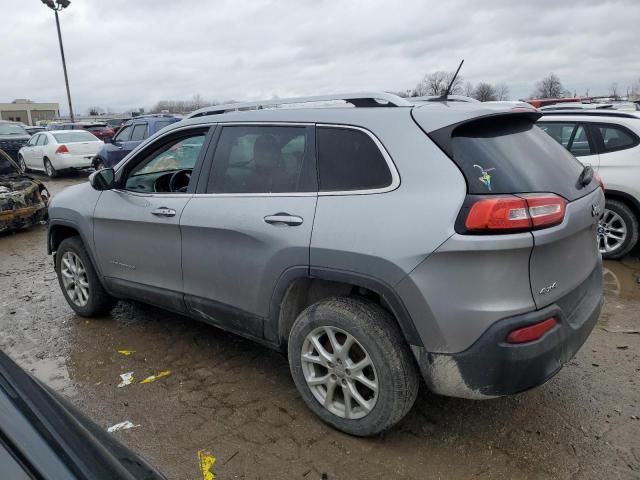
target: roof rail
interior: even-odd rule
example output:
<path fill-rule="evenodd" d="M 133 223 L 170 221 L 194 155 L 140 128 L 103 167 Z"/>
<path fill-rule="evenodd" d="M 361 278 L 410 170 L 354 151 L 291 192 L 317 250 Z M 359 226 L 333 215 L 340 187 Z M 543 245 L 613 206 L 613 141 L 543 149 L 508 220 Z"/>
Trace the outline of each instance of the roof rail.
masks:
<path fill-rule="evenodd" d="M 640 118 L 639 114 L 629 113 L 620 110 L 610 109 L 595 109 L 591 110 L 585 109 L 568 109 L 564 110 L 540 110 L 540 113 L 546 116 L 576 115 L 585 116 L 612 116 L 626 118 Z"/>
<path fill-rule="evenodd" d="M 247 102 L 218 105 L 214 105 L 197 110 L 188 115 L 187 118 L 192 118 L 209 115 L 213 115 L 236 111 L 257 110 L 282 105 L 325 102 L 336 101 L 344 101 L 358 107 L 408 107 L 413 106 L 410 102 L 394 94 L 383 92 L 362 92 L 358 93 L 353 93 L 326 95 L 268 100 L 252 102 Z"/>

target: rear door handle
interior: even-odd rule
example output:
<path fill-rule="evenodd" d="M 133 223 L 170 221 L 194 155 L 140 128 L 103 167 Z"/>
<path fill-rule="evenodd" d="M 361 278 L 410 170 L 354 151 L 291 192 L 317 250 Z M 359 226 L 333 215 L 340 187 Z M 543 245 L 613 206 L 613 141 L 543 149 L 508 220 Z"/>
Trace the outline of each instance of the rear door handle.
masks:
<path fill-rule="evenodd" d="M 151 213 L 156 216 L 165 217 L 172 217 L 176 215 L 176 211 L 173 209 L 165 207 L 161 207 L 157 209 L 152 211 Z"/>
<path fill-rule="evenodd" d="M 263 217 L 266 223 L 277 225 L 278 224 L 285 224 L 289 226 L 297 226 L 303 224 L 303 218 L 298 216 L 292 215 L 284 212 L 280 212 L 275 214 Z"/>

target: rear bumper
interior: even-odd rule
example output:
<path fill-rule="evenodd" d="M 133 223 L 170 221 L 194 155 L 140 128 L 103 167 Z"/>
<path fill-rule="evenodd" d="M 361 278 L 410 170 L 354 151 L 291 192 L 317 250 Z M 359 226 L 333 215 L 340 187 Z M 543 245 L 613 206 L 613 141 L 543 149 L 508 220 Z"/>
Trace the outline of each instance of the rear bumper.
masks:
<path fill-rule="evenodd" d="M 95 154 L 85 154 L 79 155 L 66 154 L 62 155 L 56 155 L 53 160 L 53 164 L 55 169 L 60 170 L 70 168 L 84 168 L 91 167 L 93 159 L 95 156 Z"/>
<path fill-rule="evenodd" d="M 456 354 L 436 354 L 428 352 L 422 347 L 411 347 L 429 388 L 437 394 L 466 398 L 480 399 L 518 393 L 543 384 L 552 377 L 572 358 L 585 342 L 598 320 L 602 303 L 602 262 L 598 262 L 591 274 L 581 285 L 555 303 L 537 311 L 504 319 L 495 323 L 468 349 Z M 554 316 L 559 324 L 536 341 L 524 344 L 509 344 L 504 341 L 512 330 L 542 321 Z"/>

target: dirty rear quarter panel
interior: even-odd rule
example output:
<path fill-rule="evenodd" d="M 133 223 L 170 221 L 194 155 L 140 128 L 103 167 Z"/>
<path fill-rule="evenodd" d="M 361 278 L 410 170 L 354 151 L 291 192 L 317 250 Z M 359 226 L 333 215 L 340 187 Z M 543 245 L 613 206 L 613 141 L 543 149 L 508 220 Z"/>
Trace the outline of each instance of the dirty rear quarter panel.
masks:
<path fill-rule="evenodd" d="M 463 177 L 455 166 L 413 122 L 408 109 L 403 114 L 399 112 L 392 118 L 385 115 L 364 117 L 358 125 L 371 131 L 382 143 L 396 165 L 400 178 L 400 187 L 393 191 L 379 194 L 319 196 L 312 236 L 310 258 L 311 266 L 354 272 L 373 277 L 391 286 L 395 285 L 454 232 L 454 221 L 465 196 L 466 186 Z"/>
<path fill-rule="evenodd" d="M 426 351 L 441 353 L 455 353 L 465 350 L 490 326 L 499 319 L 535 310 L 529 282 L 529 260 L 533 244 L 532 234 L 525 233 L 495 236 L 478 236 L 456 234 L 449 239 L 431 256 L 424 261 L 408 276 L 397 285 L 396 290 L 405 303 L 423 341 Z"/>

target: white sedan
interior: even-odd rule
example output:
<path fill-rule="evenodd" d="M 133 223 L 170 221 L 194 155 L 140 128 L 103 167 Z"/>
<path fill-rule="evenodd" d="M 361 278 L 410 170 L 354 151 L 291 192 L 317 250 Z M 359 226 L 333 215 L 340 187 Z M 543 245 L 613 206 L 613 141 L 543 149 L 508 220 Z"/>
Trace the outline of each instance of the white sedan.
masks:
<path fill-rule="evenodd" d="M 64 131 L 48 131 L 35 134 L 18 152 L 20 166 L 25 172 L 31 170 L 42 170 L 50 177 L 55 177 L 60 170 L 75 168 L 86 168 L 91 166 L 93 158 L 105 143 L 87 131 L 82 130 Z"/>

